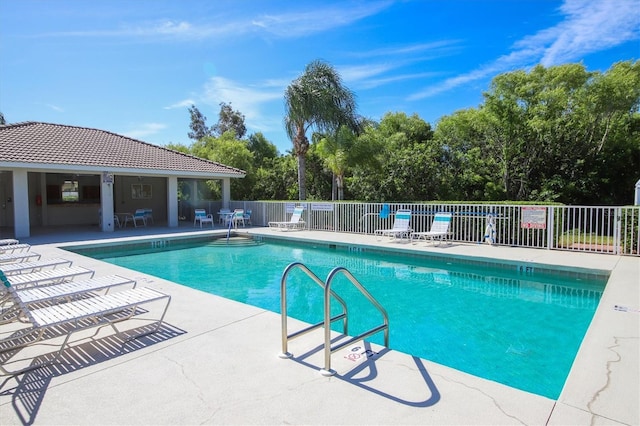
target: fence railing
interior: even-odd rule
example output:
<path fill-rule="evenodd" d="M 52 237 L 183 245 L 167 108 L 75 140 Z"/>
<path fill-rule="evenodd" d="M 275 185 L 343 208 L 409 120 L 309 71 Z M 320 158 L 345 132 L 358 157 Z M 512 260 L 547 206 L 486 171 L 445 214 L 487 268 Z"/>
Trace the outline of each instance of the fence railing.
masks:
<path fill-rule="evenodd" d="M 297 204 L 306 208 L 303 217 L 307 229 L 371 235 L 378 229 L 389 229 L 393 227 L 394 212 L 400 209 L 412 210 L 411 229 L 417 232 L 428 231 L 437 212 L 452 212 L 452 220 L 449 231 L 451 241 L 469 243 L 487 243 L 487 222 L 492 221 L 494 234 L 491 243 L 508 246 L 640 256 L 640 207 L 529 205 L 453 204 L 387 203 L 389 215 L 380 215 L 386 203 L 330 202 L 310 202 L 230 201 L 230 209 L 240 208 L 252 211 L 252 225 L 257 226 L 268 226 L 269 221 L 287 221 Z"/>

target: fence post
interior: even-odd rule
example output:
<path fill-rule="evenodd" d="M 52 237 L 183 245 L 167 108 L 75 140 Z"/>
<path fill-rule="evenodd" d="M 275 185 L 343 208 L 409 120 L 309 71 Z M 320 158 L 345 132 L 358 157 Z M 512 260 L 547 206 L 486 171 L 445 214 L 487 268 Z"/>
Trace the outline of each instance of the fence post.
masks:
<path fill-rule="evenodd" d="M 549 214 L 548 213 L 547 234 L 547 250 L 551 250 L 553 247 L 552 248 L 553 243 L 554 227 L 555 218 L 554 214 L 555 210 L 552 206 L 548 206 Z"/>
<path fill-rule="evenodd" d="M 620 255 L 621 247 L 622 229 L 621 231 L 622 221 L 622 207 L 618 207 L 614 209 L 615 215 L 615 221 L 614 244 L 614 254 Z"/>

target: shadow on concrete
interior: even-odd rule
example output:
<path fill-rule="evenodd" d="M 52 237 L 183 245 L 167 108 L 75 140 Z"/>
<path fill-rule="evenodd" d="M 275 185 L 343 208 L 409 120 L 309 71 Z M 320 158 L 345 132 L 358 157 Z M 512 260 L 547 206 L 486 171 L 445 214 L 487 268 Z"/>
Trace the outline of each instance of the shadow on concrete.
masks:
<path fill-rule="evenodd" d="M 363 360 L 343 374 L 336 373 L 334 377 L 349 383 L 362 389 L 401 404 L 413 407 L 431 407 L 440 401 L 441 396 L 423 361 L 419 357 L 411 356 L 416 366 L 419 377 L 415 377 L 411 370 L 405 365 L 400 366 L 403 378 L 398 377 L 398 382 L 386 380 L 379 380 L 379 371 L 377 363 L 381 361 L 384 356 L 392 352 L 389 348 L 385 348 L 379 352 L 374 351 L 369 342 L 362 341 L 350 350 L 357 350 Z M 308 359 L 313 356 L 324 352 L 324 345 L 318 345 L 305 353 L 290 358 L 294 361 L 305 366 L 320 371 L 322 367 L 320 367 Z M 400 392 L 407 394 L 415 394 L 416 400 L 410 400 L 405 396 L 400 396 Z M 416 389 L 419 381 L 422 391 L 406 391 L 407 388 Z M 397 364 L 390 362 L 384 368 L 398 368 Z M 332 343 L 340 340 L 343 336 L 339 336 L 332 339 Z M 424 399 L 418 399 L 425 395 Z"/>
<path fill-rule="evenodd" d="M 15 376 L 7 377 L 0 385 L 0 395 L 12 395 L 12 404 L 17 416 L 24 425 L 32 425 L 36 420 L 37 414 L 50 384 L 53 378 L 67 374 L 155 345 L 186 333 L 185 331 L 165 323 L 155 333 L 145 334 L 153 324 L 129 330 L 121 335 L 114 334 L 66 348 L 55 363 L 49 363 L 57 356 L 57 351 L 39 356 L 33 360 L 34 364 L 46 364 L 41 367 Z M 134 335 L 142 335 L 136 338 L 129 337 L 130 333 Z"/>

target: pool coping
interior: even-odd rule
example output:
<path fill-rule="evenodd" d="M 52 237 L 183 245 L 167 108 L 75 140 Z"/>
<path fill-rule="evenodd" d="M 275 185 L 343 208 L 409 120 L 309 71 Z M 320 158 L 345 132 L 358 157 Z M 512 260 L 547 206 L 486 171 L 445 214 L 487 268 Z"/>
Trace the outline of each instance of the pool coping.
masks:
<path fill-rule="evenodd" d="M 640 424 L 638 405 L 638 282 L 640 259 L 598 254 L 564 252 L 481 245 L 442 245 L 398 243 L 369 236 L 317 231 L 286 232 L 287 238 L 358 245 L 404 251 L 523 262 L 572 268 L 585 266 L 596 271 L 610 271 L 610 277 L 598 309 L 584 339 L 559 399 L 555 401 L 517 390 L 398 352 L 390 351 L 375 359 L 367 360 L 363 371 L 377 371 L 375 377 L 365 385 L 362 378 L 323 378 L 315 371 L 321 360 L 316 352 L 304 359 L 280 360 L 276 355 L 279 349 L 279 315 L 209 295 L 175 284 L 61 250 L 62 246 L 79 243 L 41 245 L 32 249 L 44 255 L 73 257 L 76 264 L 95 269 L 97 273 L 127 272 L 146 284 L 172 294 L 173 300 L 167 318 L 168 322 L 186 333 L 137 351 L 59 375 L 52 375 L 33 415 L 38 423 L 186 424 L 197 423 L 284 423 L 330 424 L 345 423 L 374 424 L 402 423 L 565 424 L 605 423 Z M 24 378 L 6 381 L 0 393 L 0 424 L 22 424 L 25 399 L 19 392 Z M 281 237 L 279 232 L 263 228 L 253 228 L 243 232 L 255 236 Z M 199 354 L 215 354 L 216 364 L 203 370 Z M 392 392 L 400 392 L 422 403 L 407 404 Z M 208 388 L 202 381 L 213 378 L 225 391 Z M 299 346 L 318 344 L 301 339 Z M 321 410 L 323 404 L 330 404 L 332 410 Z M 616 310 L 614 306 L 625 306 L 627 311 Z"/>

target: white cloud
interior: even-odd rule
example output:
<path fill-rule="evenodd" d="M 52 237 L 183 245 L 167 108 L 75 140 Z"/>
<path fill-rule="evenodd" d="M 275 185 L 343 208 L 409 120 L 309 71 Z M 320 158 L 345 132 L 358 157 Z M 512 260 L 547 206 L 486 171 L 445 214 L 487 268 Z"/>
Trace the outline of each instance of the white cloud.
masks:
<path fill-rule="evenodd" d="M 57 112 L 64 112 L 64 109 L 56 105 L 50 104 L 43 104 L 47 107 Z"/>
<path fill-rule="evenodd" d="M 231 104 L 232 108 L 244 114 L 247 128 L 257 131 L 266 131 L 282 128 L 284 93 L 287 82 L 279 86 L 270 81 L 256 85 L 245 85 L 224 77 L 214 76 L 209 79 L 204 86 L 202 98 L 200 102 L 209 105 L 216 113 L 216 118 L 219 111 L 219 104 L 223 102 Z"/>
<path fill-rule="evenodd" d="M 567 19 L 551 30 L 546 35 L 552 39 L 550 45 L 545 48 L 541 63 L 546 66 L 562 63 L 580 58 L 586 54 L 606 49 L 628 41 L 640 38 L 640 0 L 606 0 L 602 1 L 584 0 L 568 0 L 561 6 L 561 11 L 567 15 Z"/>
<path fill-rule="evenodd" d="M 389 64 L 368 64 L 352 66 L 339 67 L 338 72 L 344 81 L 347 83 L 353 84 L 359 88 L 364 89 L 369 89 L 396 82 L 428 77 L 433 75 L 433 73 L 423 73 L 395 74 L 384 77 L 384 75 L 404 65 L 400 62 L 395 62 L 393 65 Z"/>
<path fill-rule="evenodd" d="M 372 2 L 343 2 L 336 5 L 303 10 L 243 17 L 235 20 L 226 16 L 221 15 L 200 23 L 190 22 L 183 20 L 164 19 L 134 24 L 125 24 L 119 28 L 98 30 L 85 30 L 43 33 L 38 37 L 132 37 L 186 40 L 237 37 L 250 33 L 262 33 L 283 38 L 298 37 L 325 31 L 350 24 L 361 19 L 374 15 L 389 7 L 394 2 L 387 0 Z"/>
<path fill-rule="evenodd" d="M 356 82 L 385 73 L 398 67 L 397 65 L 385 64 L 364 64 L 362 65 L 338 67 L 337 71 L 345 82 Z"/>
<path fill-rule="evenodd" d="M 252 25 L 261 30 L 282 37 L 297 37 L 326 31 L 334 28 L 348 25 L 359 20 L 376 14 L 390 6 L 393 2 L 387 1 L 357 3 L 345 2 L 332 6 L 298 12 L 265 15 L 251 20 Z"/>
<path fill-rule="evenodd" d="M 196 103 L 194 100 L 190 99 L 186 99 L 181 101 L 180 101 L 168 106 L 163 107 L 163 109 L 167 109 L 168 110 L 173 109 L 184 108 L 188 108 L 192 105 L 195 105 Z"/>
<path fill-rule="evenodd" d="M 135 128 L 122 134 L 132 138 L 138 139 L 142 139 L 149 136 L 157 134 L 168 127 L 164 124 L 160 123 L 142 123 Z"/>
<path fill-rule="evenodd" d="M 355 52 L 351 53 L 352 56 L 359 57 L 394 56 L 413 55 L 424 52 L 436 54 L 441 57 L 444 53 L 458 48 L 459 41 L 455 40 L 441 40 L 436 42 L 426 43 L 422 43 L 410 45 L 388 47 L 364 51 Z"/>
<path fill-rule="evenodd" d="M 555 65 L 578 59 L 587 54 L 610 48 L 640 38 L 640 0 L 566 0 L 559 10 L 565 15 L 565 19 L 553 27 L 542 30 L 515 43 L 513 52 L 498 58 L 493 62 L 473 71 L 447 79 L 440 83 L 431 86 L 408 97 L 408 100 L 418 100 L 444 92 L 459 86 L 507 71 L 515 67 L 525 67 L 540 63 L 546 66 Z"/>

